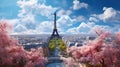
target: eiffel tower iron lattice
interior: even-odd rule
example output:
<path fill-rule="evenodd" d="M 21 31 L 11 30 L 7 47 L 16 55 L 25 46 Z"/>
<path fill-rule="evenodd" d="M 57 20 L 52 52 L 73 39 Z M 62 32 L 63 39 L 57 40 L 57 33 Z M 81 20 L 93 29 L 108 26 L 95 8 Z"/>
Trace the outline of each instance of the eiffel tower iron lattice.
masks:
<path fill-rule="evenodd" d="M 56 13 L 54 13 L 54 26 L 53 31 L 51 37 L 51 38 L 58 37 L 59 38 L 60 37 L 57 30 L 56 19 Z"/>

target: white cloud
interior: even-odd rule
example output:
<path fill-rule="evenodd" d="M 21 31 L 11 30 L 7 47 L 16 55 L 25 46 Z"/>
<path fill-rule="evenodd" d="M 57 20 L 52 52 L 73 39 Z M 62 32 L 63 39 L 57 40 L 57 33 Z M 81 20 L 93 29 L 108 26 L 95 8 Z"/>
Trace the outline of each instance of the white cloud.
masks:
<path fill-rule="evenodd" d="M 62 9 L 57 12 L 57 16 L 62 17 L 60 16 L 67 15 L 69 16 L 72 12 L 71 10 L 64 10 Z"/>
<path fill-rule="evenodd" d="M 57 12 L 57 16 L 59 16 L 59 17 L 64 15 L 65 14 L 65 10 L 62 9 Z"/>
<path fill-rule="evenodd" d="M 104 12 L 101 14 L 96 15 L 96 17 L 97 17 L 101 20 L 105 22 L 120 22 L 120 17 L 119 19 L 120 15 L 120 11 L 116 10 L 111 7 L 107 8 L 108 7 L 104 7 L 103 10 Z"/>
<path fill-rule="evenodd" d="M 53 28 L 53 21 L 43 21 L 45 22 L 41 22 L 39 25 L 39 28 L 38 26 L 36 30 L 39 32 L 47 33 L 51 33 Z"/>
<path fill-rule="evenodd" d="M 43 16 L 49 17 L 50 15 L 54 13 L 57 9 L 58 8 L 54 8 L 51 6 L 47 6 L 44 4 L 39 5 L 41 4 L 39 4 L 36 8 L 36 9 L 38 12 L 39 13 Z"/>
<path fill-rule="evenodd" d="M 33 13 L 29 13 L 20 18 L 21 22 L 26 22 L 24 23 L 30 22 L 35 23 L 35 15 L 31 14 Z"/>
<path fill-rule="evenodd" d="M 76 17 L 75 18 L 77 22 L 81 22 L 85 21 L 85 17 L 81 15 Z"/>
<path fill-rule="evenodd" d="M 113 33 L 114 30 L 115 29 L 107 25 L 96 25 L 94 26 L 93 26 L 89 32 L 89 33 L 93 34 L 97 34 L 95 32 L 95 30 L 100 29 L 101 29 L 105 32 L 108 32 Z"/>
<path fill-rule="evenodd" d="M 51 6 L 48 6 L 43 3 L 42 4 L 38 3 L 38 0 L 20 0 L 18 1 L 17 2 L 18 6 L 22 9 L 20 10 L 19 11 L 18 17 L 23 18 L 21 19 L 25 18 L 28 19 L 29 17 L 33 18 L 29 21 L 34 20 L 34 18 L 37 14 L 38 15 L 44 16 L 48 18 L 58 9 Z"/>
<path fill-rule="evenodd" d="M 18 24 L 14 29 L 14 33 L 11 34 L 51 34 L 53 29 L 53 22 L 51 21 L 44 21 L 40 23 L 36 28 L 37 29 L 27 29 L 26 26 L 22 25 L 23 24 Z"/>
<path fill-rule="evenodd" d="M 22 24 L 23 25 L 28 29 L 32 29 L 32 30 L 36 28 L 37 24 L 38 24 L 35 18 L 35 14 L 29 12 L 27 13 L 24 15 L 24 14 L 20 16 L 21 17 L 17 19 L 19 19 L 19 22 L 16 24 Z"/>
<path fill-rule="evenodd" d="M 83 8 L 88 8 L 88 4 L 83 2 L 77 1 L 79 0 L 74 0 L 73 3 L 73 9 L 76 10 Z"/>
<path fill-rule="evenodd" d="M 35 18 L 35 14 L 28 12 L 29 13 L 25 13 L 27 14 L 19 17 L 21 18 L 17 18 L 19 19 L 19 23 L 16 24 L 22 24 L 23 25 L 28 29 L 32 29 L 32 30 L 36 28 L 37 24 L 38 24 Z"/>
<path fill-rule="evenodd" d="M 66 13 L 66 15 L 68 15 L 72 14 L 72 11 L 71 10 L 67 10 Z"/>
<path fill-rule="evenodd" d="M 89 25 L 83 22 L 77 27 L 77 30 L 81 33 L 88 33 L 88 32 L 91 28 Z"/>
<path fill-rule="evenodd" d="M 65 32 L 67 29 L 73 25 L 75 20 L 70 18 L 69 16 L 65 15 L 63 16 L 62 16 L 57 20 L 57 24 L 58 32 L 61 33 Z M 37 28 L 36 26 L 36 31 L 44 33 L 52 33 L 53 29 L 54 21 L 45 21 L 41 22 L 38 26 Z"/>
<path fill-rule="evenodd" d="M 26 30 L 27 28 L 26 33 L 36 33 L 34 32 L 39 33 L 51 33 L 53 28 L 52 25 L 53 27 L 53 22 L 55 21 L 45 21 L 38 23 L 38 21 L 36 21 L 35 17 L 38 15 L 44 16 L 48 18 L 52 16 L 51 15 L 59 8 L 55 8 L 49 5 L 50 6 L 46 5 L 44 4 L 46 3 L 38 3 L 38 0 L 19 0 L 17 3 L 18 5 L 21 9 L 19 12 L 18 16 L 20 21 L 18 24 L 22 24 L 23 26 L 18 26 L 18 29 L 16 30 L 19 30 L 19 28 L 24 29 L 26 28 Z M 66 30 L 73 26 L 73 25 L 75 21 L 75 19 L 72 19 L 68 16 L 71 15 L 72 11 L 70 10 L 66 10 L 62 9 L 58 11 L 57 15 L 60 17 L 57 21 L 58 32 L 59 31 L 61 33 L 65 32 Z M 80 2 L 76 0 L 72 3 L 74 3 L 74 8 L 72 8 L 76 10 L 77 9 L 83 8 L 87 8 L 88 6 L 89 5 L 83 2 Z M 78 21 L 82 21 L 85 20 L 83 16 L 79 16 L 77 19 Z M 24 25 L 26 27 L 23 27 Z"/>
<path fill-rule="evenodd" d="M 89 20 L 91 22 L 98 22 L 99 20 L 95 17 L 90 17 Z"/>
<path fill-rule="evenodd" d="M 88 23 L 82 22 L 79 26 L 72 28 L 68 29 L 67 32 L 67 33 L 78 34 L 95 34 L 95 29 L 99 29 L 100 28 L 104 30 L 102 31 L 107 31 L 112 32 L 115 30 L 110 27 L 111 26 L 105 25 L 97 25 L 93 22 L 86 22 Z"/>
<path fill-rule="evenodd" d="M 56 8 L 55 8 L 49 5 L 45 5 L 45 2 L 47 1 L 43 0 L 42 0 L 38 2 L 38 0 L 18 0 L 17 2 L 18 6 L 22 9 L 20 9 L 18 15 L 19 19 L 18 17 L 19 22 L 18 22 L 16 27 L 15 25 L 15 33 L 17 30 L 17 32 L 21 31 L 21 33 L 27 33 L 25 34 L 30 33 L 40 33 L 47 32 L 51 32 L 52 28 L 50 27 L 54 26 L 50 23 L 48 23 L 52 21 L 44 21 L 43 23 L 43 21 L 39 23 L 38 22 L 36 18 L 36 16 L 41 15 L 39 16 L 43 16 L 47 18 L 53 17 L 52 16 L 52 14 L 58 9 Z M 42 2 L 44 3 L 39 3 Z"/>
<path fill-rule="evenodd" d="M 59 29 L 64 30 L 68 28 L 74 24 L 75 19 L 71 19 L 69 16 L 65 15 L 61 17 L 57 20 L 58 28 L 61 28 Z"/>
<path fill-rule="evenodd" d="M 77 27 L 76 27 L 68 29 L 67 33 L 72 33 L 76 34 L 83 33 L 88 33 L 91 29 L 91 25 L 88 25 L 91 23 L 88 24 L 83 22 Z"/>
<path fill-rule="evenodd" d="M 16 2 L 18 3 L 18 5 L 22 8 L 26 7 L 27 6 L 33 6 L 37 4 L 38 0 L 20 0 Z"/>
<path fill-rule="evenodd" d="M 76 29 L 78 28 L 73 27 L 75 28 L 71 28 L 67 30 L 67 33 L 72 34 L 78 34 L 80 32 Z"/>
<path fill-rule="evenodd" d="M 27 29 L 24 25 L 20 24 L 19 24 L 14 28 L 14 32 L 23 32 L 27 31 Z"/>

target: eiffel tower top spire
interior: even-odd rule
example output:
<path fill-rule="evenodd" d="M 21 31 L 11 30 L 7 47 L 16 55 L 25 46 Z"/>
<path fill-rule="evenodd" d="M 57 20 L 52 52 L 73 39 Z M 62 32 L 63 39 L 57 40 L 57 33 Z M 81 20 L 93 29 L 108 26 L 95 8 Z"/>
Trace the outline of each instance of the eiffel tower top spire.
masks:
<path fill-rule="evenodd" d="M 54 14 L 54 29 L 57 29 L 56 22 L 56 11 Z"/>

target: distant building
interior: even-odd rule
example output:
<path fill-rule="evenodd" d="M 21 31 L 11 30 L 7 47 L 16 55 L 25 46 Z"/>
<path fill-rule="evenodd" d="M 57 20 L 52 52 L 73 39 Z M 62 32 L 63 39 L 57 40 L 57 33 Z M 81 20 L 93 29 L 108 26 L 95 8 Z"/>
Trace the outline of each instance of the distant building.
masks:
<path fill-rule="evenodd" d="M 68 47 L 75 46 L 75 42 L 72 42 L 68 41 L 67 44 Z"/>
<path fill-rule="evenodd" d="M 83 44 L 78 42 L 77 43 L 76 41 L 75 46 L 79 47 L 84 45 Z"/>
<path fill-rule="evenodd" d="M 34 43 L 28 43 L 25 45 L 23 45 L 26 50 L 30 50 L 32 48 L 37 48 L 42 47 L 43 49 L 44 56 L 48 56 L 49 54 L 47 44 Z"/>

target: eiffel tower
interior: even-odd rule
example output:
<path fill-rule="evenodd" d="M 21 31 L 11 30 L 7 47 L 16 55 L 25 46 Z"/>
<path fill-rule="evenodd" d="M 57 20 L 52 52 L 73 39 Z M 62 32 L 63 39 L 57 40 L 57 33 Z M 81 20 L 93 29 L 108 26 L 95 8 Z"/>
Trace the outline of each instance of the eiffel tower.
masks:
<path fill-rule="evenodd" d="M 57 38 L 55 37 L 59 38 L 60 38 L 60 37 L 57 30 L 56 19 L 56 13 L 54 13 L 54 24 L 53 33 L 52 31 L 51 40 L 53 38 Z"/>

